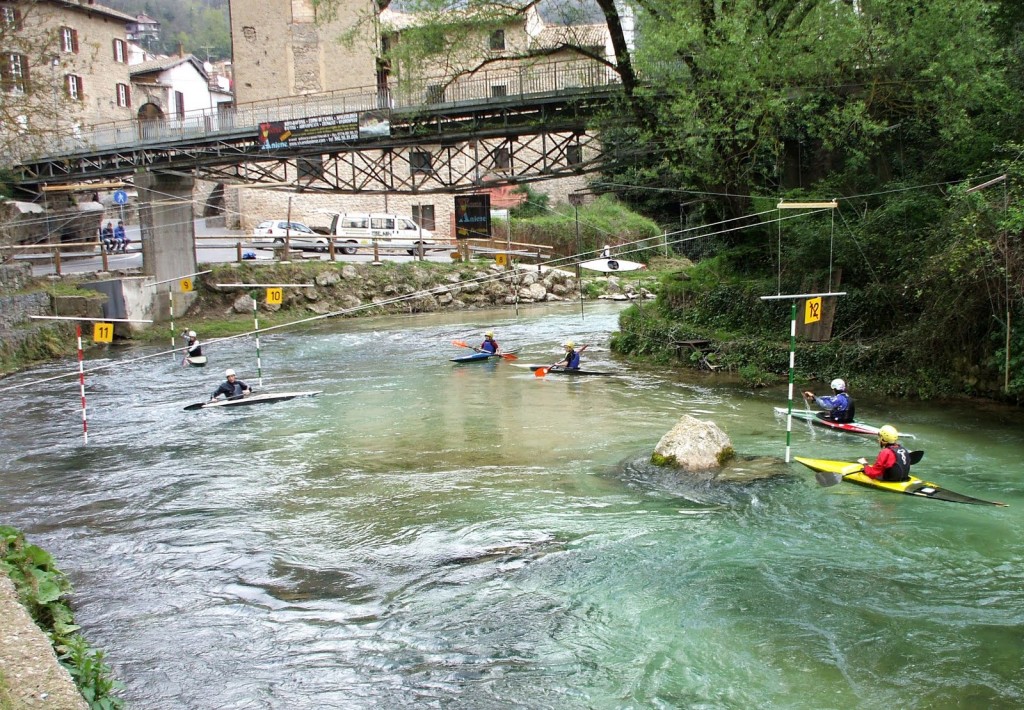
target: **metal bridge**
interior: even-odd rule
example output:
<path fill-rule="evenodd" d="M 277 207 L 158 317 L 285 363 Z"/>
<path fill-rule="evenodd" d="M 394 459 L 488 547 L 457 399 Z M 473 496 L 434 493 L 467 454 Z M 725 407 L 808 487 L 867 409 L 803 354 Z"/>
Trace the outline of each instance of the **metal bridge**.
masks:
<path fill-rule="evenodd" d="M 619 79 L 613 70 L 585 59 L 500 70 L 486 70 L 453 83 L 353 90 L 246 104 L 213 114 L 206 112 L 154 121 L 135 120 L 99 125 L 82 134 L 60 138 L 51 155 L 27 156 L 14 168 L 19 189 L 34 193 L 46 184 L 83 182 L 126 177 L 142 172 L 187 176 L 228 183 L 275 184 L 303 191 L 420 193 L 465 191 L 500 182 L 526 182 L 594 171 L 601 161 L 602 147 L 587 129 L 587 119 L 622 93 Z M 367 114 L 390 127 L 378 137 L 358 130 L 339 140 L 301 145 L 266 141 L 265 126 L 315 117 L 355 122 Z"/>

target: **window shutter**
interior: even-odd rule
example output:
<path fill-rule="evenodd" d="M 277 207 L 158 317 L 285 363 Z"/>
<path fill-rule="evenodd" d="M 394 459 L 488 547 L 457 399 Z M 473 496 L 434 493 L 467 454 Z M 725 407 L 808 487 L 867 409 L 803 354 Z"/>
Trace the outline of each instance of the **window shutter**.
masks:
<path fill-rule="evenodd" d="M 126 101 L 125 105 L 130 108 L 132 106 L 131 95 L 131 89 L 130 85 L 125 84 L 125 93 Z"/>
<path fill-rule="evenodd" d="M 21 65 L 23 81 L 23 90 L 28 94 L 30 86 L 29 63 L 27 59 L 24 55 L 20 55 L 19 60 Z"/>
<path fill-rule="evenodd" d="M 16 8 L 14 10 L 15 25 L 15 29 L 19 30 L 23 29 L 22 18 L 22 14 L 20 9 Z"/>
<path fill-rule="evenodd" d="M 84 101 L 84 85 L 81 76 L 76 76 L 76 79 L 78 87 L 78 101 Z"/>
<path fill-rule="evenodd" d="M 76 29 L 72 29 L 72 49 L 73 53 L 78 54 L 79 50 L 78 33 Z"/>
<path fill-rule="evenodd" d="M 118 39 L 113 39 L 112 42 L 112 46 L 113 58 L 115 62 L 119 61 L 118 54 Z"/>

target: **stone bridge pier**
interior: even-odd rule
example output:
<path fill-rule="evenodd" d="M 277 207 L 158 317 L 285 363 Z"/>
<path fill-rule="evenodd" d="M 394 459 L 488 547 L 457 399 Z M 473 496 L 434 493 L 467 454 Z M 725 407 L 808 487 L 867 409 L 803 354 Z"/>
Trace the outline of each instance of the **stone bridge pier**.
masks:
<path fill-rule="evenodd" d="M 198 272 L 195 245 L 193 198 L 194 177 L 185 175 L 138 171 L 135 176 L 135 185 L 138 191 L 140 224 L 143 254 L 143 271 L 149 284 L 168 280 L 168 282 L 147 288 L 151 294 L 150 317 L 159 321 L 169 318 L 169 292 L 174 289 L 174 316 L 184 313 L 195 297 L 194 293 L 179 293 L 178 279 Z"/>

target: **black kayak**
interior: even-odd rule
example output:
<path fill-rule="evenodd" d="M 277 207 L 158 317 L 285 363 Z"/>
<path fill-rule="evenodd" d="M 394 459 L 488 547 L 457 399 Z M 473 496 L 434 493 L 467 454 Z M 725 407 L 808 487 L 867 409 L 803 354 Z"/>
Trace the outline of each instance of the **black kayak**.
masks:
<path fill-rule="evenodd" d="M 575 376 L 614 376 L 616 373 L 600 371 L 596 371 L 580 369 L 570 369 L 545 366 L 536 366 L 530 365 L 531 371 L 535 372 L 538 370 L 545 370 L 547 374 L 555 374 Z"/>

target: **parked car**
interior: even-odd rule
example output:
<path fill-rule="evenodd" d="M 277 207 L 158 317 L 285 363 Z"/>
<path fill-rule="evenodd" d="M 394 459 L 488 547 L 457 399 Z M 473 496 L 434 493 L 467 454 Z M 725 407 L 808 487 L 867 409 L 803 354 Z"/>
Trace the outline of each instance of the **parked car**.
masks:
<path fill-rule="evenodd" d="M 420 226 L 409 217 L 391 214 L 345 213 L 330 213 L 332 217 L 331 226 L 328 231 L 335 239 L 335 245 L 344 254 L 354 254 L 359 246 L 370 247 L 376 240 L 382 247 L 396 247 L 406 249 L 410 255 L 415 254 L 421 248 L 425 251 L 440 249 L 446 249 L 447 245 L 439 244 L 434 238 L 433 232 Z"/>
<path fill-rule="evenodd" d="M 329 247 L 329 241 L 327 237 L 319 235 L 310 227 L 300 222 L 281 220 L 267 220 L 258 224 L 253 231 L 253 244 L 270 244 L 283 245 L 287 236 L 290 248 L 298 250 L 308 249 L 321 252 L 327 251 Z"/>

